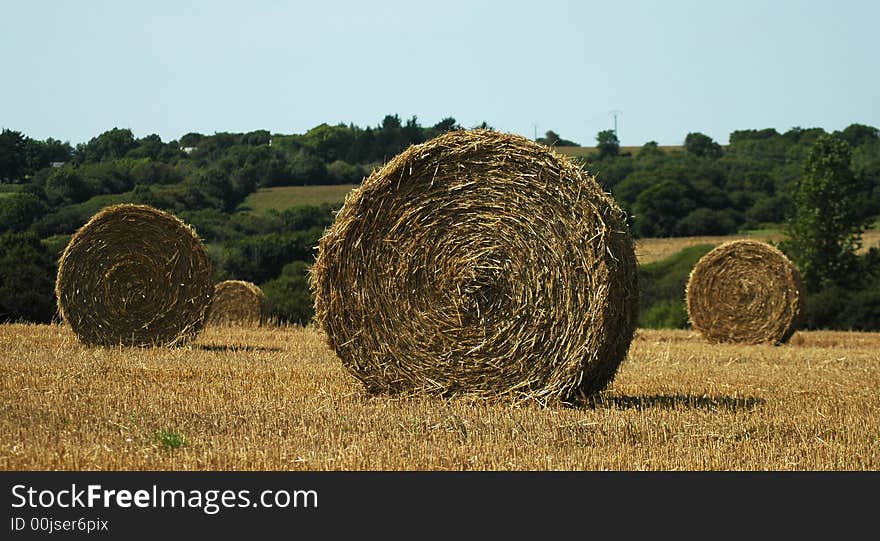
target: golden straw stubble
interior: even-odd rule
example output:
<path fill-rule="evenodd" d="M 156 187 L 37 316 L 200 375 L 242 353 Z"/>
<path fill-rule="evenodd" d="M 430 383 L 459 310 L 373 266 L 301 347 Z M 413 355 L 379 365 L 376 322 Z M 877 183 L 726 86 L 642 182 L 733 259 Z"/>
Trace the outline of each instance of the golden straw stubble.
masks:
<path fill-rule="evenodd" d="M 226 280 L 216 284 L 214 294 L 209 312 L 208 320 L 210 324 L 238 324 L 259 325 L 265 322 L 268 314 L 267 298 L 261 288 L 252 282 L 240 280 Z"/>
<path fill-rule="evenodd" d="M 691 271 L 686 288 L 687 312 L 693 328 L 711 343 L 729 342 L 753 344 L 764 343 L 784 343 L 794 334 L 800 322 L 803 302 L 801 277 L 795 265 L 776 247 L 761 241 L 745 239 L 726 242 L 716 247 L 701 258 Z"/>
<path fill-rule="evenodd" d="M 55 288 L 59 311 L 63 319 L 85 345 L 162 346 L 180 345 L 194 338 L 203 328 L 214 289 L 211 266 L 201 240 L 192 228 L 171 214 L 146 205 L 121 204 L 107 207 L 96 214 L 73 235 L 60 259 Z"/>
<path fill-rule="evenodd" d="M 425 143 L 412 146 L 367 178 L 351 193 L 320 242 L 309 280 L 315 296 L 315 317 L 328 342 L 350 372 L 372 392 L 418 392 L 446 396 L 458 395 L 548 401 L 581 399 L 604 389 L 613 379 L 634 335 L 638 304 L 636 257 L 624 213 L 583 168 L 549 148 L 515 135 L 480 129 L 451 131 Z"/>

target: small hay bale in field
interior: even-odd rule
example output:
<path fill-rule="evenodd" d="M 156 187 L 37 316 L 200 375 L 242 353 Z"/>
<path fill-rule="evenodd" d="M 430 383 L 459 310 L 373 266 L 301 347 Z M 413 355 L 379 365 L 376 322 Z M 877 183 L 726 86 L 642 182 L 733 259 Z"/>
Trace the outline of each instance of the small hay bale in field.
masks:
<path fill-rule="evenodd" d="M 629 349 L 637 319 L 638 294 L 634 245 L 622 211 L 583 168 L 553 150 L 519 136 L 479 129 L 453 131 L 409 148 L 364 180 L 349 196 L 321 240 L 309 280 L 315 296 L 315 318 L 342 362 L 372 392 L 419 392 L 443 396 L 466 395 L 487 398 L 535 399 L 546 403 L 587 397 L 608 386 Z"/>
<path fill-rule="evenodd" d="M 268 314 L 267 299 L 261 288 L 252 282 L 239 280 L 227 280 L 216 284 L 208 316 L 208 322 L 215 325 L 230 324 L 238 324 L 259 325 L 264 323 Z"/>
<path fill-rule="evenodd" d="M 60 315 L 86 345 L 165 346 L 180 345 L 195 337 L 203 327 L 214 289 L 209 260 L 201 241 L 192 228 L 171 214 L 145 205 L 120 204 L 105 208 L 96 214 L 74 234 L 60 259 L 55 288 Z"/>
<path fill-rule="evenodd" d="M 692 269 L 686 288 L 687 312 L 693 328 L 711 342 L 760 343 L 784 343 L 793 335 L 799 323 L 803 303 L 801 278 L 797 268 L 780 250 L 770 244 L 753 240 L 736 240 L 721 244 L 702 257 Z"/>

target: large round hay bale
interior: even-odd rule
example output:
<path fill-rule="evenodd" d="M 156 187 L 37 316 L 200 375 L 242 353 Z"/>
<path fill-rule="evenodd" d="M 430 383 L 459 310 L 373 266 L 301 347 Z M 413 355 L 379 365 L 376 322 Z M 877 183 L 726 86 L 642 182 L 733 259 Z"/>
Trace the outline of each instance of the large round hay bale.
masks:
<path fill-rule="evenodd" d="M 803 300 L 800 274 L 792 262 L 778 249 L 770 244 L 753 240 L 736 240 L 721 244 L 702 257 L 691 271 L 686 288 L 687 311 L 692 327 L 711 342 L 760 343 L 782 343 L 788 340 L 796 330 L 800 320 Z"/>
<path fill-rule="evenodd" d="M 96 214 L 73 235 L 60 259 L 55 289 L 60 315 L 86 345 L 166 346 L 182 344 L 195 337 L 204 325 L 214 289 L 208 257 L 200 239 L 192 228 L 171 214 L 145 205 L 120 204 L 105 208 Z"/>
<path fill-rule="evenodd" d="M 563 401 L 589 396 L 605 388 L 612 380 L 631 343 L 637 319 L 638 293 L 634 246 L 623 212 L 583 168 L 549 148 L 519 136 L 486 130 L 456 130 L 405 150 L 352 191 L 320 242 L 309 280 L 315 296 L 315 318 L 344 365 L 373 392 L 422 392 L 432 394 Z"/>
<path fill-rule="evenodd" d="M 208 316 L 208 322 L 213 325 L 231 324 L 236 325 L 259 325 L 264 323 L 268 314 L 267 298 L 261 288 L 252 282 L 240 280 L 226 280 L 216 284 Z"/>

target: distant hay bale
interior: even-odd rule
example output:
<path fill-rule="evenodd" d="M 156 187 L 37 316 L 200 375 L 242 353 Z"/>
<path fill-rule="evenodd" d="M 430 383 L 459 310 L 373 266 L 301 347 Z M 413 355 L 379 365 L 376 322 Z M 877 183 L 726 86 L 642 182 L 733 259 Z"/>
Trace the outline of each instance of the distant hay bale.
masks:
<path fill-rule="evenodd" d="M 215 285 L 214 294 L 209 311 L 208 322 L 213 325 L 232 324 L 259 325 L 265 323 L 268 313 L 267 299 L 261 288 L 252 282 L 239 280 L 226 280 Z"/>
<path fill-rule="evenodd" d="M 195 337 L 203 327 L 214 290 L 209 260 L 201 241 L 193 229 L 171 214 L 145 205 L 121 204 L 103 208 L 73 235 L 60 259 L 55 288 L 60 315 L 86 345 L 165 346 L 180 345 Z"/>
<path fill-rule="evenodd" d="M 753 240 L 736 240 L 721 244 L 702 257 L 692 269 L 686 288 L 687 312 L 693 328 L 711 342 L 760 343 L 784 343 L 794 334 L 800 321 L 803 300 L 800 274 L 792 262 L 778 249 L 766 243 Z"/>
<path fill-rule="evenodd" d="M 442 396 L 465 395 L 487 398 L 535 399 L 544 402 L 584 398 L 605 388 L 613 379 L 631 344 L 638 314 L 636 257 L 624 213 L 581 166 L 547 147 L 515 135 L 477 129 L 451 131 L 425 143 L 412 146 L 363 181 L 350 195 L 319 243 L 317 259 L 310 272 L 316 320 L 345 366 L 372 392 L 418 392 Z"/>

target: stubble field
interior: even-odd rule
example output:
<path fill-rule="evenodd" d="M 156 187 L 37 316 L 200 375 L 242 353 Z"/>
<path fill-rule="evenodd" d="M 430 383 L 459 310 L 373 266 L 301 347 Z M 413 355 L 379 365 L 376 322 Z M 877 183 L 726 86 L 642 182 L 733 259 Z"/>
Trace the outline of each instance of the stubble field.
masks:
<path fill-rule="evenodd" d="M 613 384 L 593 406 L 570 407 L 478 402 L 472 400 L 368 395 L 325 345 L 316 329 L 299 327 L 207 328 L 195 343 L 181 348 L 88 348 L 81 345 L 69 329 L 61 326 L 0 324 L 0 470 L 22 470 L 880 470 L 880 333 L 798 332 L 787 346 L 710 345 L 691 331 L 639 330 Z"/>

